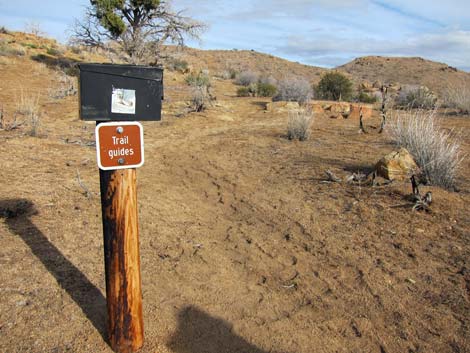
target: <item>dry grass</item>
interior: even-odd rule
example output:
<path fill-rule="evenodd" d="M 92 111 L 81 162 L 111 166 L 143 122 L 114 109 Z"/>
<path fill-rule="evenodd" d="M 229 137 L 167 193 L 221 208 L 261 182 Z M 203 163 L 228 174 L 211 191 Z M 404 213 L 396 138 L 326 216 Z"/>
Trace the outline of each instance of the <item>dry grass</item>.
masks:
<path fill-rule="evenodd" d="M 450 84 L 445 92 L 444 97 L 444 104 L 446 107 L 458 109 L 462 113 L 466 113 L 466 114 L 470 113 L 470 83 L 463 81 L 463 80 L 455 84 Z"/>
<path fill-rule="evenodd" d="M 313 113 L 311 109 L 305 108 L 304 109 L 296 110 L 289 111 L 288 116 L 289 116 L 287 128 L 287 137 L 291 140 L 295 140 L 304 141 L 309 139 L 310 133 L 310 128 L 313 121 Z"/>
<path fill-rule="evenodd" d="M 414 157 L 421 170 L 429 183 L 448 189 L 454 188 L 456 183 L 457 173 L 463 159 L 460 145 L 456 140 L 454 132 L 442 129 L 439 121 L 436 115 L 436 111 L 418 110 L 412 111 L 412 110 L 400 112 L 392 118 L 387 127 L 389 133 L 392 138 L 399 146 L 407 148 Z"/>
<path fill-rule="evenodd" d="M 23 89 L 21 89 L 19 98 L 17 100 L 17 106 L 15 114 L 20 114 L 24 116 L 26 120 L 30 127 L 30 131 L 28 132 L 30 136 L 39 136 L 40 116 L 40 108 L 39 101 L 40 97 L 39 93 L 35 94 L 31 93 L 27 94 Z"/>

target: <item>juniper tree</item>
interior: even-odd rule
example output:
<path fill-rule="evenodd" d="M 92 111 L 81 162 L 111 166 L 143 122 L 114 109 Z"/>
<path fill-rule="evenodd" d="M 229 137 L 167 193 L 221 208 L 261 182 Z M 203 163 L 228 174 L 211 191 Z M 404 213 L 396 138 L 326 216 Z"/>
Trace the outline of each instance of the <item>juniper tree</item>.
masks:
<path fill-rule="evenodd" d="M 73 29 L 72 43 L 104 48 L 107 44 L 114 43 L 126 54 L 128 60 L 133 63 L 142 63 L 152 61 L 156 62 L 161 56 L 162 44 L 171 43 L 183 46 L 187 37 L 197 39 L 204 28 L 204 24 L 183 15 L 181 11 L 174 11 L 171 7 L 169 1 L 159 0 L 91 0 L 83 20 L 77 20 Z"/>
<path fill-rule="evenodd" d="M 351 99 L 352 95 L 352 83 L 346 76 L 339 72 L 333 71 L 325 74 L 320 81 L 317 88 L 317 93 L 320 98 L 324 99 L 337 101 L 342 100 L 347 101 Z"/>

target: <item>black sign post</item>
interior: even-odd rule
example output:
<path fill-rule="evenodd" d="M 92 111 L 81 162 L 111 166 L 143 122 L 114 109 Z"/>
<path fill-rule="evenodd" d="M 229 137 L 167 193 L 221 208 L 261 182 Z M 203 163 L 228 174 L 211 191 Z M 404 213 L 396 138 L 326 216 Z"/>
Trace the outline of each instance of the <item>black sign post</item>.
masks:
<path fill-rule="evenodd" d="M 126 166 L 126 157 L 134 154 L 134 146 L 120 145 L 115 148 L 116 154 L 125 151 L 115 169 L 108 167 L 100 170 L 100 184 L 103 228 L 107 307 L 107 323 L 109 344 L 115 352 L 124 353 L 136 352 L 142 347 L 144 340 L 139 245 L 138 221 L 135 165 Z M 163 70 L 159 68 L 141 66 L 101 64 L 80 64 L 80 116 L 82 120 L 96 121 L 98 129 L 100 122 L 115 121 L 160 120 L 163 95 Z M 118 135 L 112 136 L 113 131 L 102 136 L 111 136 L 111 143 L 124 144 L 131 140 L 126 134 L 128 123 L 121 126 L 112 124 L 111 129 L 115 128 Z M 97 143 L 97 146 L 105 146 L 107 143 Z M 97 149 L 97 156 L 104 152 Z"/>

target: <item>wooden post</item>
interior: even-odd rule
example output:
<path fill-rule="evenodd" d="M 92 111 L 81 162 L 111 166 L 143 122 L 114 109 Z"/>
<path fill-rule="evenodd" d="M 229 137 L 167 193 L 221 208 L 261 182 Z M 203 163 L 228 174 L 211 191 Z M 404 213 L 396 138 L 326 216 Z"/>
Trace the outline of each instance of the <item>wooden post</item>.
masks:
<path fill-rule="evenodd" d="M 100 170 L 100 180 L 104 242 L 104 250 L 106 285 L 106 292 L 108 319 L 107 321 L 109 342 L 114 351 L 120 353 L 129 353 L 134 352 L 141 348 L 144 342 L 139 248 L 138 221 L 136 187 L 136 169 L 121 169 L 117 170 Z"/>

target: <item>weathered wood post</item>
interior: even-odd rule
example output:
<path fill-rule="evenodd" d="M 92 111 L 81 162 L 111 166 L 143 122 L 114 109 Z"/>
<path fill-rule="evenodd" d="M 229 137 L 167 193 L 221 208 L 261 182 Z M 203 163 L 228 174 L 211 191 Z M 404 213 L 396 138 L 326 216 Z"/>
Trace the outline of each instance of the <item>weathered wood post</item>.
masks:
<path fill-rule="evenodd" d="M 107 309 L 107 323 L 109 343 L 114 351 L 120 353 L 134 353 L 144 345 L 144 335 L 139 246 L 139 239 L 136 182 L 136 169 L 144 164 L 143 126 L 135 120 L 150 120 L 157 121 L 161 119 L 161 102 L 163 98 L 163 72 L 162 68 L 127 65 L 90 64 L 80 64 L 80 115 L 83 120 L 93 120 L 98 122 L 95 130 L 97 159 L 100 170 L 100 183 L 103 230 Z"/>
<path fill-rule="evenodd" d="M 120 353 L 134 352 L 142 347 L 144 340 L 144 332 L 142 310 L 141 277 L 140 270 L 139 241 L 136 184 L 136 169 L 121 169 L 119 170 L 100 170 L 100 181 L 104 246 L 107 308 L 108 318 L 107 322 L 109 342 L 113 350 Z"/>

